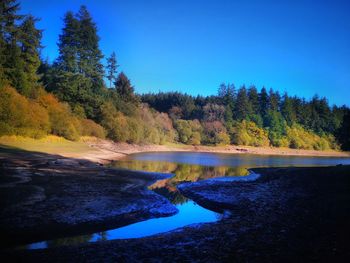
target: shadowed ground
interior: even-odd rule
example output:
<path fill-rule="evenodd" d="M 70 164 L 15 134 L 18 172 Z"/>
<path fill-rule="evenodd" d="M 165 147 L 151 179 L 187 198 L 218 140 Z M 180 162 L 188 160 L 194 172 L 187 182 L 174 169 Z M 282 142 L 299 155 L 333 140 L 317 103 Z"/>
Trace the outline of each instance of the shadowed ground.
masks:
<path fill-rule="evenodd" d="M 206 207 L 218 211 L 226 211 L 226 218 L 219 222 L 188 227 L 152 237 L 136 239 L 104 241 L 96 243 L 67 246 L 34 251 L 13 251 L 6 249 L 2 251 L 2 256 L 12 260 L 45 262 L 103 261 L 126 262 L 144 261 L 149 262 L 187 262 L 191 261 L 212 262 L 348 262 L 350 255 L 348 248 L 350 241 L 350 166 L 344 166 L 315 168 L 284 168 L 252 169 L 262 175 L 256 182 L 236 182 L 204 181 L 179 185 L 181 193 Z M 50 222 L 57 226 L 62 225 L 64 231 L 70 232 L 86 230 L 90 227 L 99 228 L 104 221 L 127 222 L 127 218 L 113 213 L 117 210 L 130 208 L 131 204 L 135 205 L 144 212 L 131 217 L 131 221 L 164 213 L 174 212 L 162 198 L 144 189 L 154 178 L 146 180 L 142 173 L 122 172 L 93 165 L 84 161 L 66 159 L 57 161 L 57 156 L 46 156 L 42 158 L 31 157 L 33 153 L 13 156 L 5 151 L 6 159 L 2 159 L 2 184 L 1 193 L 6 195 L 1 199 L 5 204 L 1 216 L 1 232 L 5 231 L 8 236 L 15 232 L 18 238 L 22 232 L 30 239 L 33 230 L 40 231 L 43 226 L 50 230 Z M 12 175 L 17 174 L 19 166 L 23 178 L 29 173 L 30 181 L 4 187 L 15 182 Z M 15 197 L 3 191 L 6 187 L 12 187 L 11 191 L 26 192 Z M 24 186 L 44 188 L 40 190 L 22 190 Z M 45 217 L 34 214 L 45 211 Z M 55 231 L 48 231 L 47 235 L 56 235 Z M 79 164 L 69 165 L 70 162 L 83 162 Z M 16 205 L 28 201 L 29 205 Z M 109 198 L 114 198 L 112 203 L 108 203 Z M 67 215 L 59 217 L 59 213 Z"/>

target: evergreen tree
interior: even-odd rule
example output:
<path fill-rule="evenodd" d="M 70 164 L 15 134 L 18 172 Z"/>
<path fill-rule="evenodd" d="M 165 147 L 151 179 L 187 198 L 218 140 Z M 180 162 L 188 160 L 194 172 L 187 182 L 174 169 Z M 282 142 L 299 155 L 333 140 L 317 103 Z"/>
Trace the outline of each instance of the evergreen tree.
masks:
<path fill-rule="evenodd" d="M 78 49 L 80 44 L 79 38 L 80 22 L 75 18 L 73 13 L 70 11 L 65 14 L 63 21 L 64 25 L 62 30 L 62 34 L 59 35 L 58 50 L 59 48 L 59 55 L 56 61 L 57 67 L 58 65 L 59 70 L 66 72 L 77 73 L 79 72 L 78 67 Z"/>
<path fill-rule="evenodd" d="M 348 108 L 345 114 L 342 121 L 342 125 L 337 132 L 338 141 L 341 143 L 341 146 L 343 150 L 350 150 L 350 111 Z"/>
<path fill-rule="evenodd" d="M 122 72 L 118 75 L 118 76 L 115 83 L 116 90 L 119 95 L 124 101 L 131 102 L 135 101 L 135 98 L 134 89 L 131 85 L 130 81 L 126 75 Z"/>
<path fill-rule="evenodd" d="M 39 67 L 41 62 L 40 59 L 41 39 L 42 35 L 42 30 L 37 29 L 34 24 L 39 20 L 30 15 L 26 16 L 23 22 L 20 27 L 20 40 L 21 58 L 23 62 L 23 66 L 24 78 L 23 82 L 20 87 L 19 87 L 23 94 L 27 95 L 31 95 L 32 88 L 36 88 L 38 84 L 39 77 L 37 73 Z"/>
<path fill-rule="evenodd" d="M 289 97 L 287 93 L 285 93 L 283 97 L 282 108 L 282 113 L 289 126 L 296 122 L 296 112 L 295 112 L 291 98 Z"/>
<path fill-rule="evenodd" d="M 38 30 L 35 25 L 37 19 L 30 15 L 26 16 L 18 15 L 19 5 L 15 0 L 5 0 L 0 2 L 0 85 L 9 84 L 15 87 L 21 93 L 28 96 L 32 94 L 32 90 L 36 88 L 39 79 L 36 73 L 40 63 L 40 58 L 39 56 L 41 45 L 40 45 L 42 30 Z"/>
<path fill-rule="evenodd" d="M 243 86 L 238 90 L 235 108 L 235 118 L 240 121 L 244 119 L 250 118 L 249 117 L 251 113 L 251 105 L 250 105 L 247 93 L 245 86 Z"/>
<path fill-rule="evenodd" d="M 267 113 L 269 106 L 269 98 L 266 90 L 265 87 L 263 87 L 259 95 L 259 109 L 261 116 L 263 116 L 264 117 Z"/>
<path fill-rule="evenodd" d="M 113 52 L 109 58 L 107 60 L 107 79 L 109 80 L 110 84 L 110 89 L 112 84 L 113 83 L 116 81 L 116 77 L 117 69 L 118 68 L 116 56 L 115 52 Z"/>
<path fill-rule="evenodd" d="M 84 108 L 86 116 L 95 120 L 99 112 L 100 104 L 105 92 L 103 80 L 103 67 L 101 63 L 102 54 L 99 48 L 99 38 L 97 34 L 97 28 L 85 6 L 82 6 L 76 16 L 71 12 L 67 12 L 64 18 L 64 27 L 60 36 L 58 44 L 59 50 L 59 56 L 54 64 L 54 69 L 52 70 L 54 77 L 52 83 L 48 85 L 48 90 L 55 92 L 59 98 L 68 102 L 74 108 L 81 105 Z"/>
<path fill-rule="evenodd" d="M 23 18 L 23 16 L 18 14 L 19 7 L 19 3 L 15 0 L 4 0 L 0 2 L 0 86 L 6 84 L 10 84 L 18 88 L 18 83 L 21 83 L 21 79 L 23 78 L 23 74 L 21 72 L 21 66 L 24 64 L 20 60 L 20 50 L 17 44 L 19 39 L 20 34 L 18 25 Z"/>
<path fill-rule="evenodd" d="M 276 92 L 273 91 L 272 88 L 269 91 L 269 109 L 273 111 L 277 111 L 279 110 L 280 102 L 280 95 L 278 91 Z"/>
<path fill-rule="evenodd" d="M 79 40 L 78 53 L 78 65 L 79 71 L 83 76 L 88 78 L 92 81 L 92 85 L 94 92 L 100 94 L 102 93 L 104 71 L 102 63 L 101 65 L 101 60 L 103 57 L 101 50 L 99 48 L 99 42 L 100 38 L 97 34 L 97 26 L 93 21 L 91 16 L 86 7 L 87 6 L 82 5 L 77 15 L 80 24 L 80 28 L 78 36 Z"/>
<path fill-rule="evenodd" d="M 258 92 L 255 86 L 251 86 L 250 88 L 249 86 L 248 93 L 249 101 L 251 105 L 252 109 L 252 112 L 255 114 L 259 114 L 259 97 Z"/>

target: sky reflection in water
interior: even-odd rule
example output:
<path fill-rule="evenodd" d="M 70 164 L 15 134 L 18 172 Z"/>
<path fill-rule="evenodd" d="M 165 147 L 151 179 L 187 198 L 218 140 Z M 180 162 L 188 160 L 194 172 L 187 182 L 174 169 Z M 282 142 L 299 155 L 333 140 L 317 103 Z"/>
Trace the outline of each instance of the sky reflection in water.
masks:
<path fill-rule="evenodd" d="M 114 163 L 113 166 L 119 168 L 135 170 L 140 170 L 152 172 L 173 173 L 174 177 L 167 179 L 159 180 L 148 188 L 167 198 L 178 208 L 179 212 L 173 216 L 150 219 L 119 228 L 87 235 L 83 235 L 52 240 L 34 243 L 27 246 L 28 249 L 34 249 L 76 244 L 90 242 L 95 242 L 106 240 L 134 238 L 138 238 L 166 232 L 188 225 L 200 223 L 214 222 L 221 219 L 222 215 L 206 209 L 185 197 L 178 191 L 176 186 L 181 182 L 195 182 L 201 180 L 213 178 L 224 179 L 221 177 L 230 176 L 233 180 L 249 178 L 243 176 L 248 174 L 248 168 L 259 167 L 300 166 L 324 166 L 342 164 L 350 164 L 350 158 L 318 157 L 274 156 L 262 156 L 242 154 L 237 155 L 229 154 L 169 152 L 170 153 L 144 153 L 131 155 L 124 159 Z"/>

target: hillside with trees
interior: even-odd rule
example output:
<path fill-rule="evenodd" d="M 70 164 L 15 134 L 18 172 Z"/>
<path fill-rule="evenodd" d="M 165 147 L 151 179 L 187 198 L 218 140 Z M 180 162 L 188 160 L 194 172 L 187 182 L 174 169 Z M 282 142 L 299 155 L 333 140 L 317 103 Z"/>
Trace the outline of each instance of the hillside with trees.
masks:
<path fill-rule="evenodd" d="M 13 0 L 3 0 L 0 4 L 0 135 L 19 135 L 37 138 L 50 134 L 62 136 L 70 140 L 77 140 L 82 136 L 92 136 L 110 139 L 117 142 L 163 144 L 168 142 L 195 145 L 224 145 L 231 144 L 257 146 L 267 146 L 322 150 L 341 148 L 345 150 L 350 148 L 350 109 L 346 106 L 330 106 L 326 98 L 315 95 L 311 100 L 280 93 L 276 90 L 249 86 L 236 87 L 232 84 L 220 84 L 217 95 L 204 97 L 172 92 L 153 94 L 136 94 L 131 81 L 124 72 L 119 72 L 116 53 L 105 55 L 100 48 L 100 39 L 98 35 L 98 28 L 87 8 L 83 5 L 76 14 L 69 11 L 64 15 L 62 32 L 58 37 L 58 56 L 52 64 L 41 58 L 41 38 L 44 31 L 36 26 L 38 19 L 30 15 L 21 15 L 19 4 Z"/>

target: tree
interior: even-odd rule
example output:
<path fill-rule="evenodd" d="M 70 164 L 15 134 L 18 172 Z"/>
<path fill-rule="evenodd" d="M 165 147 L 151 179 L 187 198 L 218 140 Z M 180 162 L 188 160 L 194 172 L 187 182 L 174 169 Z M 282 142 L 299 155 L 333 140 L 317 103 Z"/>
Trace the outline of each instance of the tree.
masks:
<path fill-rule="evenodd" d="M 85 6 L 82 6 L 76 16 L 71 12 L 67 12 L 64 18 L 64 26 L 58 42 L 59 52 L 59 56 L 54 64 L 52 83 L 47 85 L 48 90 L 54 92 L 61 99 L 66 101 L 74 108 L 78 105 L 83 106 L 87 117 L 91 118 L 96 120 L 99 113 L 102 98 L 105 93 L 103 78 L 104 73 L 101 61 L 103 56 L 99 48 L 99 38 L 97 34 L 97 27 Z"/>
<path fill-rule="evenodd" d="M 78 64 L 78 56 L 79 38 L 80 22 L 75 18 L 73 13 L 70 11 L 65 14 L 63 21 L 64 25 L 62 30 L 62 34 L 59 35 L 59 40 L 58 44 L 59 54 L 58 58 L 56 60 L 56 64 L 61 71 L 75 73 L 79 73 Z"/>
<path fill-rule="evenodd" d="M 265 118 L 263 117 L 267 114 L 269 103 L 269 98 L 266 90 L 265 87 L 263 87 L 259 95 L 259 110 L 262 117 Z"/>
<path fill-rule="evenodd" d="M 235 108 L 235 118 L 240 121 L 249 117 L 251 113 L 251 105 L 250 105 L 247 93 L 245 86 L 242 86 L 239 90 L 237 96 L 237 98 Z"/>
<path fill-rule="evenodd" d="M 282 113 L 288 124 L 290 126 L 296 122 L 296 112 L 295 112 L 291 98 L 289 97 L 287 93 L 285 93 L 283 97 L 282 108 Z"/>
<path fill-rule="evenodd" d="M 223 122 L 224 121 L 225 113 L 225 108 L 224 106 L 210 103 L 207 103 L 203 108 L 203 120 L 208 122 L 219 121 Z"/>
<path fill-rule="evenodd" d="M 349 108 L 343 118 L 342 125 L 337 132 L 337 136 L 339 141 L 341 144 L 341 148 L 344 150 L 350 150 L 350 111 Z"/>
<path fill-rule="evenodd" d="M 41 40 L 42 30 L 38 30 L 35 25 L 38 20 L 31 15 L 25 16 L 18 14 L 19 4 L 12 0 L 5 0 L 0 2 L 0 85 L 9 84 L 13 86 L 22 94 L 29 96 L 34 88 L 36 88 L 39 79 L 36 72 L 40 64 L 40 60 L 39 55 L 41 46 L 40 42 Z"/>
<path fill-rule="evenodd" d="M 19 36 L 19 29 L 18 24 L 23 18 L 23 16 L 18 14 L 18 11 L 20 7 L 16 0 L 2 0 L 0 3 L 0 86 L 4 86 L 6 84 L 10 84 L 14 85 L 18 76 L 15 75 L 16 64 L 19 64 L 19 57 L 20 51 L 17 45 L 17 43 Z"/>
<path fill-rule="evenodd" d="M 249 101 L 251 105 L 252 109 L 252 112 L 255 114 L 259 114 L 259 95 L 257 90 L 255 86 L 251 86 L 250 88 L 249 86 L 248 93 Z"/>
<path fill-rule="evenodd" d="M 113 83 L 116 81 L 116 77 L 117 69 L 118 68 L 116 56 L 115 52 L 114 51 L 109 58 L 107 60 L 107 80 L 108 78 L 110 85 L 110 89 L 112 84 Z"/>
<path fill-rule="evenodd" d="M 92 81 L 92 85 L 94 93 L 100 94 L 103 87 L 103 82 L 104 70 L 101 61 L 103 57 L 101 50 L 99 48 L 99 42 L 100 38 L 97 34 L 97 27 L 86 7 L 87 6 L 82 5 L 79 10 L 77 16 L 80 25 L 78 35 L 78 63 L 79 73 L 83 74 L 83 76 L 88 78 Z"/>
<path fill-rule="evenodd" d="M 272 88 L 269 91 L 269 109 L 273 111 L 277 111 L 279 110 L 280 102 L 280 95 L 278 91 L 276 92 L 274 92 Z"/>
<path fill-rule="evenodd" d="M 115 87 L 117 92 L 122 99 L 127 102 L 136 102 L 136 98 L 134 93 L 134 89 L 130 82 L 130 81 L 126 75 L 122 72 L 118 75 L 118 76 L 115 82 Z"/>
<path fill-rule="evenodd" d="M 266 117 L 266 124 L 269 129 L 268 128 L 269 134 L 269 138 L 272 145 L 277 147 L 284 146 L 288 146 L 283 139 L 283 138 L 286 134 L 286 129 L 287 125 L 281 113 L 277 111 L 269 110 Z"/>
<path fill-rule="evenodd" d="M 39 78 L 37 72 L 41 62 L 40 59 L 41 39 L 43 30 L 40 30 L 35 27 L 35 23 L 39 20 L 30 15 L 26 16 L 23 22 L 20 27 L 21 34 L 20 40 L 21 58 L 23 61 L 23 69 L 25 76 L 25 80 L 20 89 L 22 90 L 22 94 L 30 95 L 31 90 L 37 86 Z"/>

